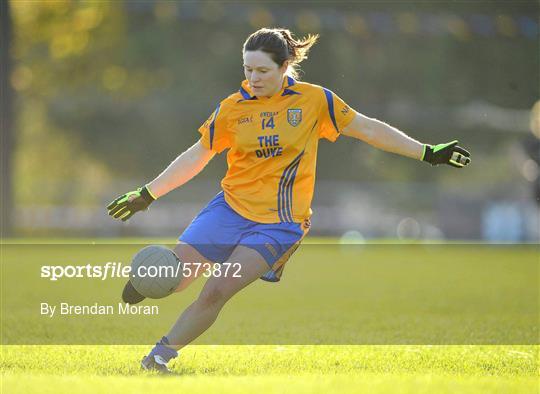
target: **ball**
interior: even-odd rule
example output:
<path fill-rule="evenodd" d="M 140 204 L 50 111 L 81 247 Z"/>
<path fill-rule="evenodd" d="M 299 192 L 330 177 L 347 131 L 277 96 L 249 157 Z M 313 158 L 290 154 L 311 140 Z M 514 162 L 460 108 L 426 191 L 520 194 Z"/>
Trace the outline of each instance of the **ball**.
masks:
<path fill-rule="evenodd" d="M 142 249 L 133 257 L 131 265 L 131 276 L 130 280 L 135 290 L 145 297 L 155 299 L 163 298 L 173 293 L 180 283 L 182 278 L 182 265 L 180 261 L 173 251 L 163 246 L 157 245 L 151 245 Z"/>

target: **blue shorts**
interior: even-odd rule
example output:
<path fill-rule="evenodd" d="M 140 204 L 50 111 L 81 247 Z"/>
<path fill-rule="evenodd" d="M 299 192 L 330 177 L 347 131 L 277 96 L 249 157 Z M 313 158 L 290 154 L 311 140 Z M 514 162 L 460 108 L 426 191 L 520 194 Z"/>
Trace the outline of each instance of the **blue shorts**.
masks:
<path fill-rule="evenodd" d="M 220 191 L 194 219 L 181 235 L 179 240 L 194 247 L 201 255 L 212 262 L 223 263 L 229 258 L 236 247 L 240 245 L 256 250 L 268 263 L 270 270 L 261 279 L 273 282 L 279 281 L 286 261 L 298 246 L 309 228 L 309 221 L 303 224 L 299 223 L 278 223 L 272 224 L 258 223 L 245 218 L 234 211 L 225 200 L 224 193 Z"/>

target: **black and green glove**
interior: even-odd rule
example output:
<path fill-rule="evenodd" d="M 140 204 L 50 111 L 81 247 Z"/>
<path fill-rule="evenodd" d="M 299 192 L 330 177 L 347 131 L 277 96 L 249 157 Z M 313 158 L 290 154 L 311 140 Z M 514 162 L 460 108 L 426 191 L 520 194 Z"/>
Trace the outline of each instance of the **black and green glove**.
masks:
<path fill-rule="evenodd" d="M 441 164 L 447 164 L 457 168 L 461 168 L 469 164 L 471 161 L 469 152 L 463 148 L 457 145 L 459 141 L 455 140 L 451 142 L 442 144 L 434 145 L 425 144 L 423 153 L 422 160 L 427 162 L 434 166 Z"/>
<path fill-rule="evenodd" d="M 135 191 L 129 192 L 118 197 L 107 206 L 108 212 L 109 215 L 116 219 L 120 219 L 125 221 L 132 217 L 136 212 L 148 209 L 149 206 L 155 199 L 145 185 L 143 188 L 139 188 Z"/>

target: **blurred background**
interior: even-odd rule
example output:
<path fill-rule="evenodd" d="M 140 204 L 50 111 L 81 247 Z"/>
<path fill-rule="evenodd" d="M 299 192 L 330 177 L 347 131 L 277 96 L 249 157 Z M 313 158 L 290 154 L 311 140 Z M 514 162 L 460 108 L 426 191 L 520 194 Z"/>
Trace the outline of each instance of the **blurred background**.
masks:
<path fill-rule="evenodd" d="M 349 138 L 340 138 L 335 144 L 320 142 L 312 235 L 330 235 L 353 241 L 374 238 L 481 240 L 497 242 L 538 242 L 540 193 L 539 10 L 538 1 L 339 2 L 111 1 L 0 1 L 2 102 L 1 107 L 1 158 L 2 236 L 111 236 L 177 236 L 212 196 L 220 190 L 219 181 L 226 171 L 225 154 L 216 157 L 195 180 L 159 200 L 146 214 L 138 214 L 127 223 L 117 223 L 108 217 L 104 206 L 116 196 L 150 181 L 179 154 L 199 139 L 197 129 L 221 100 L 237 89 L 243 78 L 241 47 L 248 34 L 261 27 L 287 27 L 299 36 L 318 32 L 322 37 L 302 66 L 304 80 L 330 88 L 360 113 L 386 121 L 425 143 L 439 143 L 457 139 L 474 154 L 472 164 L 464 170 L 429 165 L 383 152 Z"/>

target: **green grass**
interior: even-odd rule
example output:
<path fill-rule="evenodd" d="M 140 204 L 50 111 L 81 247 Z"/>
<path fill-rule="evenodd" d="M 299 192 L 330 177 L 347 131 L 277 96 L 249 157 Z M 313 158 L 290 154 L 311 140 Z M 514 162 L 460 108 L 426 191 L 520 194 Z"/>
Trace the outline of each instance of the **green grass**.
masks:
<path fill-rule="evenodd" d="M 139 346 L 4 346 L 2 358 L 3 388 L 5 393 L 122 392 L 161 393 L 168 389 L 174 392 L 186 390 L 191 393 L 222 392 L 281 392 L 302 393 L 355 392 L 362 391 L 373 393 L 535 393 L 538 388 L 538 346 L 291 346 L 193 346 L 185 349 L 172 366 L 177 375 L 168 378 L 142 372 L 137 361 L 148 348 Z"/>
<path fill-rule="evenodd" d="M 42 299 L 51 302 L 58 299 L 84 303 L 97 298 L 104 302 L 116 301 L 123 281 L 67 280 L 51 283 L 39 278 L 36 269 L 43 264 L 83 264 L 127 259 L 142 245 L 160 240 L 98 241 L 96 248 L 78 247 L 76 243 L 91 244 L 88 240 L 65 242 L 68 246 L 48 247 L 46 242 L 10 240 L 2 251 L 2 344 L 1 348 L 2 393 L 153 393 L 180 392 L 199 393 L 217 392 L 234 393 L 341 393 L 354 392 L 377 393 L 539 393 L 538 296 L 538 251 L 534 246 L 494 247 L 479 245 L 400 246 L 383 244 L 357 248 L 337 246 L 330 240 L 313 240 L 299 250 L 287 267 L 283 280 L 279 285 L 258 282 L 250 286 L 232 300 L 215 324 L 196 345 L 187 347 L 171 365 L 176 376 L 163 377 L 141 371 L 138 362 L 150 347 L 135 344 L 150 343 L 160 337 L 179 313 L 196 295 L 203 282 L 196 283 L 185 292 L 158 302 L 161 310 L 159 319 L 78 318 L 50 319 L 38 316 L 37 305 Z"/>
<path fill-rule="evenodd" d="M 388 245 L 346 246 L 330 244 L 307 244 L 302 246 L 287 265 L 282 281 L 278 285 L 257 280 L 228 302 L 215 325 L 198 340 L 198 344 L 500 344 L 535 344 L 538 340 L 538 262 L 536 249 L 532 246 L 438 245 Z M 4 245 L 2 271 L 2 344 L 150 344 L 166 332 L 179 313 L 195 299 L 205 280 L 200 279 L 184 292 L 159 300 L 146 300 L 144 305 L 159 305 L 159 315 L 59 316 L 52 318 L 40 315 L 40 303 L 90 305 L 96 302 L 103 305 L 117 305 L 125 279 L 67 278 L 52 281 L 39 277 L 42 265 L 70 265 L 103 264 L 108 261 L 129 263 L 131 256 L 143 245 L 119 244 L 81 245 L 74 244 L 34 245 Z"/>

